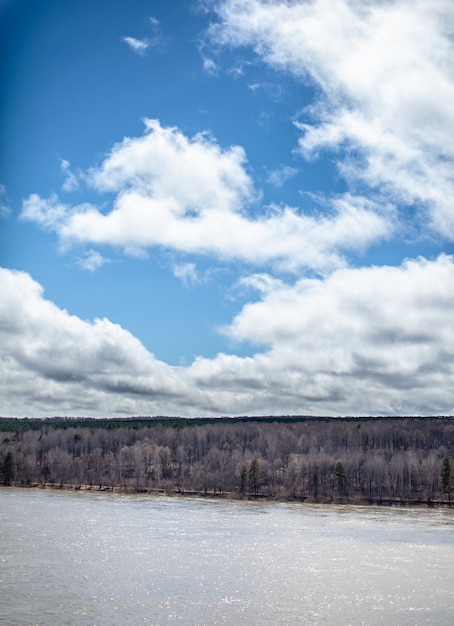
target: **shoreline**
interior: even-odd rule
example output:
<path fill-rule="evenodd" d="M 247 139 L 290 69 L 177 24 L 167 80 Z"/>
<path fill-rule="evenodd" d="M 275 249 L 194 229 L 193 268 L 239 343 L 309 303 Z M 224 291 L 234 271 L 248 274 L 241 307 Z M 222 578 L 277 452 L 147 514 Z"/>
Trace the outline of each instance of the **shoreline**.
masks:
<path fill-rule="evenodd" d="M 437 500 L 426 501 L 421 498 L 410 499 L 392 498 L 370 498 L 326 497 L 320 496 L 316 498 L 311 496 L 296 498 L 288 498 L 280 496 L 264 494 L 253 495 L 249 494 L 242 495 L 234 492 L 219 492 L 186 490 L 175 487 L 170 490 L 159 488 L 137 488 L 129 486 L 88 485 L 84 484 L 79 485 L 56 483 L 37 483 L 23 484 L 14 483 L 9 486 L 2 485 L 1 488 L 36 489 L 58 491 L 66 491 L 139 495 L 194 498 L 243 502 L 298 503 L 302 504 L 317 505 L 375 506 L 379 507 L 398 508 L 442 509 L 453 510 L 453 503 Z"/>

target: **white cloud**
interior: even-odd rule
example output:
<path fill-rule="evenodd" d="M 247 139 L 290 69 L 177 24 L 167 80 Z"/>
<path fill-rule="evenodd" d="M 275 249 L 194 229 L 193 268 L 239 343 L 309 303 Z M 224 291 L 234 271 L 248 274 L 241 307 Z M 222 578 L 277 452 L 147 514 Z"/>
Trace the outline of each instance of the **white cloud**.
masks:
<path fill-rule="evenodd" d="M 58 232 L 65 227 L 65 224 L 75 215 L 79 213 L 84 213 L 96 210 L 94 206 L 87 203 L 73 206 L 61 202 L 56 194 L 52 194 L 50 198 L 44 199 L 37 194 L 31 194 L 22 204 L 22 210 L 20 216 L 21 220 L 34 222 L 44 229 Z"/>
<path fill-rule="evenodd" d="M 321 91 L 321 95 L 296 126 L 303 132 L 298 145 L 307 158 L 325 148 L 339 151 L 339 167 L 352 182 L 360 181 L 382 192 L 386 189 L 391 198 L 409 204 L 423 204 L 433 228 L 448 238 L 454 239 L 454 213 L 451 206 L 454 193 L 454 145 L 451 139 L 454 132 L 454 52 L 452 33 L 454 29 L 454 5 L 451 0 L 397 0 L 393 2 L 364 2 L 360 0 L 314 0 L 310 2 L 294 2 L 255 0 L 223 0 L 216 5 L 220 22 L 211 28 L 211 37 L 218 43 L 239 46 L 252 46 L 260 57 L 274 68 L 289 72 L 298 79 L 312 81 Z"/>
<path fill-rule="evenodd" d="M 266 63 L 318 88 L 317 100 L 298 117 L 299 153 L 311 159 L 323 150 L 334 151 L 341 172 L 359 193 L 347 193 L 326 199 L 321 211 L 307 213 L 295 206 L 262 206 L 242 146 L 222 147 L 206 132 L 188 138 L 179 128 L 165 128 L 156 120 L 145 120 L 145 135 L 122 140 L 98 166 L 74 176 L 67 161 L 62 161 L 63 189 L 70 192 L 82 181 L 98 194 L 109 194 L 96 204 L 69 205 L 54 195 L 47 199 L 34 194 L 23 202 L 21 218 L 56 232 L 62 245 L 119 245 L 127 255 L 144 256 L 153 247 L 249 263 L 262 272 L 242 278 L 240 288 L 254 291 L 256 301 L 247 303 L 222 331 L 228 340 L 255 346 L 256 353 L 246 358 L 222 353 L 211 359 L 199 356 L 189 366 L 173 367 L 159 361 L 132 334 L 106 319 L 86 322 L 45 300 L 42 289 L 28 274 L 0 269 L 0 381 L 3 412 L 18 415 L 60 413 L 94 415 L 147 414 L 213 415 L 301 413 L 314 414 L 431 414 L 454 412 L 454 259 L 448 256 L 408 261 L 397 267 L 346 268 L 345 256 L 393 234 L 398 222 L 396 203 L 414 204 L 443 236 L 454 238 L 454 163 L 453 56 L 454 5 L 446 0 L 375 2 L 352 0 L 313 0 L 305 2 L 262 0 L 223 0 L 215 4 L 220 20 L 210 31 L 216 43 L 252 47 Z M 194 261 L 174 264 L 172 273 L 187 285 L 200 281 Z M 153 38 L 122 40 L 138 53 L 145 53 L 159 35 L 159 21 L 150 17 Z M 91 272 L 107 261 L 93 247 L 77 261 Z M 278 187 L 295 174 L 295 168 L 283 165 L 269 174 L 268 182 Z M 295 272 L 290 284 L 265 272 L 278 268 Z M 303 267 L 317 271 L 319 278 L 300 278 Z M 214 61 L 203 55 L 208 70 L 216 70 Z"/>
<path fill-rule="evenodd" d="M 94 271 L 106 263 L 110 262 L 110 260 L 104 257 L 98 252 L 94 250 L 88 250 L 84 255 L 84 256 L 79 258 L 77 262 L 80 267 L 89 271 Z"/>
<path fill-rule="evenodd" d="M 267 179 L 270 184 L 275 187 L 280 187 L 284 185 L 286 181 L 294 177 L 298 173 L 297 169 L 292 167 L 283 165 L 276 169 L 270 172 Z"/>
<path fill-rule="evenodd" d="M 247 304 L 224 331 L 230 338 L 265 347 L 267 351 L 246 359 L 224 355 L 212 360 L 200 359 L 195 362 L 191 372 L 200 384 L 232 394 L 238 393 L 245 403 L 245 410 L 267 411 L 267 406 L 273 406 L 273 410 L 317 414 L 399 414 L 452 413 L 454 409 L 454 329 L 451 318 L 454 307 L 454 258 L 441 255 L 435 262 L 424 259 L 408 261 L 400 267 L 378 267 L 339 270 L 325 280 L 303 279 L 290 286 L 265 275 L 248 278 L 247 283 L 259 291 L 261 300 Z"/>
<path fill-rule="evenodd" d="M 155 48 L 161 46 L 165 43 L 165 39 L 161 29 L 160 22 L 156 17 L 149 17 L 149 21 L 152 32 L 151 36 L 148 40 L 150 46 Z"/>
<path fill-rule="evenodd" d="M 130 47 L 132 51 L 142 56 L 152 48 L 158 48 L 165 44 L 165 39 L 162 32 L 159 20 L 155 17 L 152 16 L 148 18 L 148 23 L 151 31 L 151 35 L 140 39 L 129 36 L 122 37 L 122 42 L 126 43 Z"/>
<path fill-rule="evenodd" d="M 61 169 L 65 176 L 62 186 L 62 190 L 69 192 L 73 191 L 79 188 L 79 182 L 77 176 L 71 171 L 70 167 L 70 163 L 66 160 L 62 159 L 61 162 Z"/>
<path fill-rule="evenodd" d="M 172 269 L 174 276 L 183 282 L 185 286 L 193 285 L 199 283 L 200 279 L 197 272 L 196 265 L 193 263 L 182 263 L 178 264 L 174 264 Z"/>
<path fill-rule="evenodd" d="M 234 146 L 224 151 L 206 134 L 199 134 L 190 139 L 175 127 L 166 128 L 161 126 L 158 120 L 145 119 L 146 132 L 144 136 L 137 138 L 125 138 L 121 143 L 117 144 L 99 168 L 93 168 L 89 173 L 92 184 L 98 191 L 123 192 L 132 189 L 143 194 L 158 199 L 170 199 L 178 213 L 197 212 L 214 206 L 222 209 L 241 208 L 244 202 L 253 196 L 253 184 L 243 167 L 246 160 L 244 150 L 238 146 Z"/>
<path fill-rule="evenodd" d="M 213 59 L 206 57 L 202 57 L 203 63 L 203 70 L 212 75 L 216 73 L 217 67 Z"/>
<path fill-rule="evenodd" d="M 102 415 L 135 413 L 140 410 L 164 411 L 168 400 L 184 392 L 184 384 L 173 368 L 155 359 L 136 338 L 116 324 L 106 319 L 98 319 L 90 323 L 69 314 L 43 298 L 42 287 L 27 274 L 0 268 L 0 281 L 2 297 L 0 304 L 0 379 L 3 414 L 24 415 L 69 414 Z"/>
<path fill-rule="evenodd" d="M 60 202 L 54 193 L 49 199 L 44 199 L 36 194 L 31 194 L 23 203 L 21 215 L 21 219 L 28 221 L 33 221 L 43 228 L 53 230 L 58 229 L 59 225 L 66 220 L 71 211 L 69 206 Z"/>
<path fill-rule="evenodd" d="M 125 139 L 115 146 L 101 165 L 88 171 L 87 179 L 97 191 L 117 194 L 111 212 L 102 212 L 92 205 L 65 206 L 52 196 L 49 201 L 32 194 L 24 203 L 22 217 L 48 228 L 55 228 L 63 243 L 110 244 L 128 249 L 164 246 L 178 251 L 212 255 L 226 260 L 240 260 L 255 264 L 273 264 L 292 271 L 304 266 L 326 271 L 344 264 L 342 251 L 364 247 L 389 235 L 393 228 L 391 214 L 377 204 L 348 194 L 334 199 L 327 215 L 307 215 L 295 208 L 271 206 L 260 217 L 249 217 L 247 211 L 259 198 L 246 168 L 246 157 L 243 149 L 237 145 L 224 150 L 207 135 L 200 134 L 190 139 L 176 128 L 164 128 L 155 120 L 146 120 L 146 134 L 142 137 Z"/>
<path fill-rule="evenodd" d="M 128 45 L 136 54 L 142 55 L 146 52 L 150 45 L 149 39 L 139 39 L 132 37 L 127 36 L 122 38 L 122 41 Z"/>
<path fill-rule="evenodd" d="M 290 285 L 264 275 L 250 277 L 248 285 L 259 289 L 260 300 L 246 305 L 224 331 L 235 340 L 262 344 L 266 351 L 247 358 L 223 353 L 212 359 L 199 357 L 186 367 L 172 367 L 156 359 L 133 335 L 106 319 L 86 323 L 43 298 L 42 288 L 26 273 L 0 269 L 0 391 L 3 414 L 17 415 L 82 414 L 88 415 L 155 414 L 203 415 L 272 414 L 449 414 L 454 412 L 454 329 L 451 318 L 454 307 L 454 258 L 442 256 L 435 260 L 408 261 L 400 267 L 379 267 L 339 270 L 323 281 L 304 279 Z"/>
<path fill-rule="evenodd" d="M 255 82 L 253 83 L 248 83 L 248 88 L 254 93 L 260 92 L 264 92 L 271 100 L 277 103 L 282 101 L 284 97 L 283 91 L 280 85 L 269 82 Z"/>
<path fill-rule="evenodd" d="M 10 212 L 10 210 L 6 188 L 3 184 L 0 184 L 0 217 L 8 215 Z"/>

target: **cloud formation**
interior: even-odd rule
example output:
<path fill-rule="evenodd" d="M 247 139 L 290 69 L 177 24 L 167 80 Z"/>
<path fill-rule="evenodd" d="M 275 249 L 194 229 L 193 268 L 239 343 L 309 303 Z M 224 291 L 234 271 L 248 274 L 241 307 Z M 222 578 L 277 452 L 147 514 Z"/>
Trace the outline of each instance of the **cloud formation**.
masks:
<path fill-rule="evenodd" d="M 142 55 L 146 52 L 150 45 L 149 39 L 138 39 L 130 36 L 122 37 L 122 41 L 128 45 L 136 54 Z"/>
<path fill-rule="evenodd" d="M 278 399 L 298 413 L 340 414 L 365 412 L 388 414 L 415 414 L 452 412 L 454 404 L 454 329 L 450 319 L 454 304 L 454 267 L 453 258 L 441 255 L 436 261 L 419 260 L 406 262 L 400 267 L 376 267 L 339 270 L 326 279 L 301 279 L 292 286 L 266 276 L 251 277 L 246 281 L 262 295 L 260 301 L 246 305 L 225 330 L 226 334 L 237 341 L 246 341 L 267 349 L 248 359 L 224 356 L 210 362 L 202 360 L 194 365 L 194 371 L 200 366 L 210 378 L 204 383 L 216 387 L 222 379 L 224 389 L 246 388 L 259 390 L 255 400 L 264 408 Z"/>
<path fill-rule="evenodd" d="M 150 36 L 139 39 L 129 36 L 122 37 L 122 42 L 126 43 L 132 51 L 141 56 L 146 55 L 144 54 L 152 48 L 160 47 L 164 43 L 164 39 L 159 20 L 155 17 L 151 16 L 148 20 L 148 24 L 151 30 L 151 34 Z"/>
<path fill-rule="evenodd" d="M 224 331 L 233 340 L 261 345 L 263 350 L 250 357 L 221 354 L 212 359 L 199 357 L 186 367 L 172 367 L 158 360 L 130 333 L 105 318 L 89 323 L 69 314 L 44 298 L 41 286 L 25 273 L 2 269 L 0 273 L 0 316 L 1 376 L 4 414 L 79 414 L 92 415 L 153 414 L 203 415 L 242 414 L 446 414 L 454 412 L 454 328 L 451 321 L 454 308 L 454 258 L 443 255 L 437 259 L 408 261 L 401 266 L 337 270 L 327 279 L 301 279 L 292 286 L 262 274 L 249 278 L 248 283 L 260 293 L 258 301 L 246 305 Z"/>
<path fill-rule="evenodd" d="M 313 216 L 288 206 L 270 206 L 258 217 L 249 216 L 248 210 L 260 200 L 246 167 L 246 154 L 239 145 L 224 150 L 209 136 L 201 133 L 190 139 L 177 128 L 165 128 L 156 120 L 146 120 L 146 131 L 143 137 L 125 139 L 115 146 L 99 167 L 92 168 L 86 175 L 87 182 L 98 192 L 116 194 L 111 211 L 104 212 L 92 205 L 68 206 L 55 196 L 45 199 L 33 193 L 23 204 L 22 218 L 56 231 L 64 245 L 79 244 L 106 244 L 135 249 L 162 246 L 182 252 L 211 255 L 226 260 L 239 260 L 254 264 L 273 264 L 286 270 L 294 271 L 304 266 L 323 272 L 344 265 L 343 251 L 365 247 L 388 236 L 393 230 L 392 215 L 375 203 L 348 194 L 333 199 L 327 214 Z"/>
<path fill-rule="evenodd" d="M 267 179 L 269 183 L 275 187 L 280 187 L 284 185 L 286 181 L 294 177 L 298 173 L 298 169 L 285 165 L 283 165 L 278 168 L 270 172 Z"/>
<path fill-rule="evenodd" d="M 135 337 L 119 326 L 106 319 L 97 319 L 91 324 L 62 310 L 43 297 L 43 288 L 27 274 L 11 270 L 0 269 L 0 289 L 3 295 L 0 306 L 1 366 L 2 396 L 5 400 L 1 412 L 17 411 L 12 407 L 20 407 L 21 414 L 70 413 L 75 410 L 80 414 L 93 414 L 128 413 L 139 405 L 133 399 L 138 396 L 149 397 L 158 406 L 162 400 L 181 390 L 181 383 L 170 367 L 156 360 Z"/>
<path fill-rule="evenodd" d="M 81 268 L 92 272 L 96 270 L 104 264 L 109 262 L 109 259 L 105 258 L 98 252 L 94 250 L 87 250 L 83 256 L 78 259 L 77 263 Z"/>
<path fill-rule="evenodd" d="M 8 215 L 10 212 L 8 197 L 7 193 L 6 188 L 3 184 L 0 184 L 0 217 Z"/>
<path fill-rule="evenodd" d="M 76 191 L 79 187 L 79 181 L 76 175 L 71 171 L 70 167 L 70 163 L 66 160 L 62 159 L 60 164 L 62 172 L 65 176 L 62 186 L 63 191 L 67 192 Z"/>
<path fill-rule="evenodd" d="M 200 279 L 197 272 L 196 265 L 193 263 L 177 263 L 172 266 L 172 269 L 174 276 L 182 281 L 186 287 L 199 283 Z"/>
<path fill-rule="evenodd" d="M 446 255 L 404 261 L 401 266 L 349 268 L 347 256 L 393 236 L 418 231 L 454 241 L 454 142 L 454 78 L 454 5 L 449 0 L 377 2 L 353 0 L 220 0 L 210 4 L 219 19 L 209 30 L 209 39 L 218 46 L 253 48 L 259 61 L 316 89 L 313 104 L 295 113 L 295 147 L 299 157 L 313 160 L 328 150 L 334 156 L 350 192 L 325 197 L 317 212 L 283 204 L 265 204 L 242 145 L 222 146 L 206 131 L 190 137 L 177 127 L 165 127 L 157 120 L 146 119 L 143 136 L 123 138 L 99 163 L 86 171 L 73 174 L 67 161 L 61 161 L 64 193 L 85 187 L 91 201 L 74 205 L 54 194 L 47 198 L 33 194 L 23 201 L 21 218 L 57 234 L 62 250 L 79 246 L 86 251 L 77 263 L 92 272 L 106 262 L 95 246 L 114 246 L 135 257 L 146 257 L 150 248 L 170 250 L 173 275 L 189 287 L 204 281 L 196 269 L 199 255 L 243 265 L 239 286 L 251 296 L 234 318 L 220 330 L 230 343 L 253 347 L 249 357 L 220 353 L 214 358 L 199 356 L 188 366 L 173 367 L 156 359 L 135 336 L 107 319 L 85 322 L 45 300 L 42 287 L 26 273 L 0 270 L 0 376 L 5 413 L 112 415 L 151 414 L 205 415 L 266 414 L 446 414 L 454 412 L 454 258 Z M 299 173 L 295 168 L 280 162 L 268 169 L 267 183 L 277 189 Z M 149 18 L 154 39 L 123 38 L 134 51 L 143 55 L 159 35 L 159 21 Z M 199 44 L 207 73 L 219 72 L 206 40 Z M 233 60 L 239 77 L 249 61 Z M 248 87 L 272 89 L 270 83 L 252 83 Z"/>
<path fill-rule="evenodd" d="M 392 201 L 424 206 L 422 218 L 429 222 L 432 228 L 446 238 L 454 240 L 454 213 L 451 206 L 454 193 L 454 145 L 451 139 L 454 131 L 454 48 L 452 36 L 454 28 L 454 4 L 449 0 L 426 0 L 365 3 L 359 0 L 314 0 L 310 2 L 286 2 L 279 0 L 222 0 L 216 4 L 219 22 L 211 27 L 210 36 L 217 44 L 252 47 L 260 58 L 274 68 L 292 74 L 296 79 L 312 83 L 319 91 L 319 96 L 313 105 L 302 112 L 296 126 L 302 132 L 298 143 L 301 154 L 308 158 L 316 156 L 321 150 L 332 150 L 338 154 L 338 167 L 351 183 L 366 185 L 372 190 L 386 191 Z"/>

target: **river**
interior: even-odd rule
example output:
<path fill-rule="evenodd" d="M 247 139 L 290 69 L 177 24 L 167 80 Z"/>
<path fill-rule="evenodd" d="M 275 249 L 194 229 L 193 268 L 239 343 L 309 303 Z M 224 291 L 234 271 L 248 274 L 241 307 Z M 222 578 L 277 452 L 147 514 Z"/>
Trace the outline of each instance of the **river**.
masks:
<path fill-rule="evenodd" d="M 269 625 L 388 626 L 422 625 L 451 626 L 454 622 L 454 513 L 445 509 L 390 508 L 242 502 L 29 489 L 0 488 L 0 622 L 9 626 L 40 625 L 124 626 L 129 625 Z"/>

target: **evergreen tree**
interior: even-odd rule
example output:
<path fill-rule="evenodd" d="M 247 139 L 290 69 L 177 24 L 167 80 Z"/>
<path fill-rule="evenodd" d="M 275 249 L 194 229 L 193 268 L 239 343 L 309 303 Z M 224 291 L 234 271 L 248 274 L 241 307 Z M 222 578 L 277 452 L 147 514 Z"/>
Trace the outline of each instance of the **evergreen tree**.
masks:
<path fill-rule="evenodd" d="M 247 483 L 248 473 L 247 468 L 248 467 L 244 466 L 242 467 L 241 476 L 240 492 L 243 496 L 246 493 L 247 489 Z"/>
<path fill-rule="evenodd" d="M 251 461 L 248 474 L 249 490 L 252 496 L 258 496 L 260 485 L 260 469 L 259 462 L 257 458 L 256 458 Z"/>
<path fill-rule="evenodd" d="M 2 482 L 4 486 L 11 486 L 15 478 L 16 472 L 16 462 L 15 457 L 12 451 L 8 451 L 5 457 L 2 467 Z"/>
<path fill-rule="evenodd" d="M 440 469 L 442 484 L 442 492 L 448 494 L 448 498 L 449 506 L 451 503 L 450 496 L 451 482 L 452 472 L 450 458 L 446 456 L 443 460 L 441 466 L 441 471 Z"/>
<path fill-rule="evenodd" d="M 338 460 L 335 466 L 334 470 L 334 474 L 337 480 L 337 484 L 338 490 L 340 494 L 345 494 L 345 487 L 346 479 L 345 468 L 342 461 Z"/>

